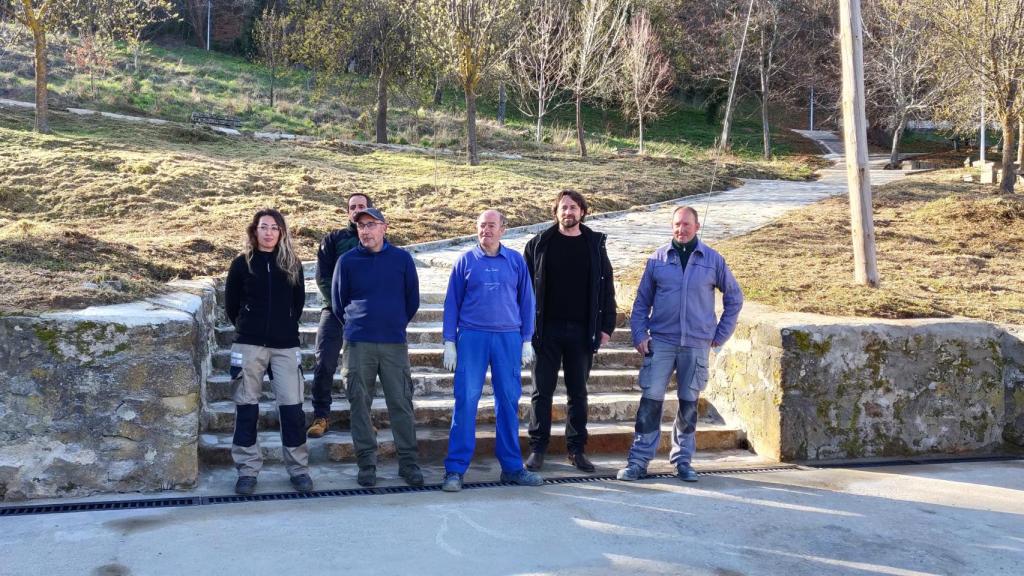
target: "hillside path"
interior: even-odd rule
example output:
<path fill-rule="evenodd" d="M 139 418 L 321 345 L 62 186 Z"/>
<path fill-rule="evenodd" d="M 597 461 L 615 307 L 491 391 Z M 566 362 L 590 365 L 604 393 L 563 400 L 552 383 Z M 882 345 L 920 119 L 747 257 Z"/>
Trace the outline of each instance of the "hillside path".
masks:
<path fill-rule="evenodd" d="M 842 141 L 830 131 L 796 131 L 816 142 L 826 151 L 824 158 L 835 161 L 833 165 L 818 171 L 819 179 L 811 181 L 760 180 L 746 179 L 740 187 L 729 190 L 691 196 L 617 213 L 593 216 L 586 220 L 587 225 L 608 235 L 607 247 L 614 270 L 620 270 L 636 264 L 657 247 L 668 242 L 671 236 L 671 215 L 677 206 L 691 204 L 701 215 L 701 238 L 710 244 L 723 239 L 747 233 L 779 219 L 792 210 L 809 205 L 828 197 L 848 193 Z M 425 292 L 445 292 L 451 266 L 458 257 L 476 241 L 473 237 L 409 246 L 422 266 L 420 270 L 421 290 Z M 886 155 L 871 156 L 870 176 L 873 187 L 902 178 L 905 172 L 881 169 L 889 159 Z M 550 224 L 541 224 L 508 230 L 502 241 L 505 245 L 521 252 L 530 238 Z"/>

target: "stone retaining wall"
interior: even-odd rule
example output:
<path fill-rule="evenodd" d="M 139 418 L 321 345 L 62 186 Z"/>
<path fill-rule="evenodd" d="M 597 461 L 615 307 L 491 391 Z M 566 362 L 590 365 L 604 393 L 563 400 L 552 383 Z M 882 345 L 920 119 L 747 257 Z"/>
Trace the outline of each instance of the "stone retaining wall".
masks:
<path fill-rule="evenodd" d="M 963 319 L 890 321 L 775 312 L 751 303 L 744 310 L 735 336 L 714 360 L 707 397 L 729 423 L 744 428 L 756 453 L 780 460 L 821 460 L 944 453 L 992 452 L 1005 448 L 1004 441 L 1024 446 L 1024 349 L 1019 332 L 988 323 Z"/>
<path fill-rule="evenodd" d="M 184 291 L 143 302 L 27 317 L 0 317 L 0 501 L 126 491 L 170 489 L 195 485 L 198 473 L 197 449 L 200 393 L 209 370 L 209 354 L 213 332 L 214 297 L 212 282 L 181 282 L 173 286 Z"/>

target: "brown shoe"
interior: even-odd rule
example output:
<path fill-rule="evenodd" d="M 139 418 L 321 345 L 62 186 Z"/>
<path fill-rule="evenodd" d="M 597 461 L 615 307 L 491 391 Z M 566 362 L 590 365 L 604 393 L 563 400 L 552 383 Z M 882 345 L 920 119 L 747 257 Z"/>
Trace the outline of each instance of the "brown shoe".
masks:
<path fill-rule="evenodd" d="M 544 461 L 544 452 L 532 452 L 528 458 L 525 463 L 525 467 L 531 471 L 537 471 L 542 469 Z"/>
<path fill-rule="evenodd" d="M 569 463 L 580 471 L 588 473 L 592 473 L 596 471 L 596 468 L 592 462 L 587 458 L 583 452 L 569 452 L 567 458 Z"/>
<path fill-rule="evenodd" d="M 314 419 L 307 431 L 307 436 L 313 438 L 320 438 L 325 434 L 329 426 L 328 420 L 325 418 L 319 417 Z"/>

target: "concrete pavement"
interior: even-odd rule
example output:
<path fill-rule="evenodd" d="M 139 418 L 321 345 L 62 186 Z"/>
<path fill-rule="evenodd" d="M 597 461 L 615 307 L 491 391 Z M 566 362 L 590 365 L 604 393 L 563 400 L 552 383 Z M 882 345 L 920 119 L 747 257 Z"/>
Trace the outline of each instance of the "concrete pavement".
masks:
<path fill-rule="evenodd" d="M 849 575 L 1020 574 L 1024 558 L 1024 461 L 810 470 L 704 476 L 698 484 L 684 484 L 673 479 L 653 479 L 632 483 L 605 481 L 526 488 L 510 487 L 473 489 L 454 494 L 438 492 L 206 506 L 172 509 L 58 514 L 0 519 L 0 575 L 325 574 L 552 574 Z"/>

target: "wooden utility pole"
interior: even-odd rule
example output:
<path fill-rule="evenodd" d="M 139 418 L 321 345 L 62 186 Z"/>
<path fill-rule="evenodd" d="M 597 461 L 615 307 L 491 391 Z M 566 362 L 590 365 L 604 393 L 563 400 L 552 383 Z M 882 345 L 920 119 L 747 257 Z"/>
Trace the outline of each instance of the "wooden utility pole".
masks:
<path fill-rule="evenodd" d="M 842 66 L 842 104 L 845 154 L 847 167 L 855 270 L 854 270 L 855 283 L 878 288 L 879 282 L 876 260 L 866 128 L 863 70 L 863 51 L 860 0 L 839 0 L 840 8 L 839 24 Z"/>

